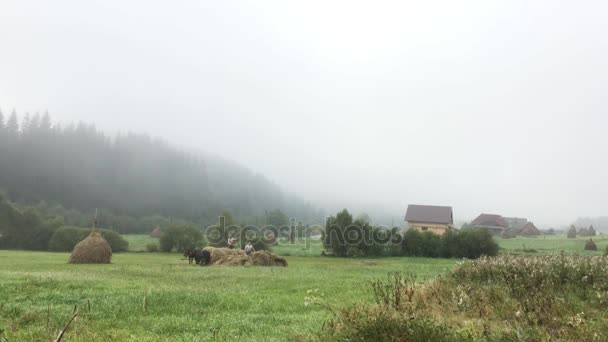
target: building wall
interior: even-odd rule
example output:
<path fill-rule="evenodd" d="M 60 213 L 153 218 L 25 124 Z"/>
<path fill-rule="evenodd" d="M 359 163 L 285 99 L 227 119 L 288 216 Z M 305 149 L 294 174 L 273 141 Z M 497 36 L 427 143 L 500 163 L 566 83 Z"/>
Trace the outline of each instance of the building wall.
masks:
<path fill-rule="evenodd" d="M 440 235 L 444 234 L 447 230 L 451 229 L 450 225 L 446 224 L 429 223 L 419 222 L 408 222 L 408 225 L 410 229 L 415 229 L 422 232 L 425 231 L 429 231 L 437 234 Z"/>

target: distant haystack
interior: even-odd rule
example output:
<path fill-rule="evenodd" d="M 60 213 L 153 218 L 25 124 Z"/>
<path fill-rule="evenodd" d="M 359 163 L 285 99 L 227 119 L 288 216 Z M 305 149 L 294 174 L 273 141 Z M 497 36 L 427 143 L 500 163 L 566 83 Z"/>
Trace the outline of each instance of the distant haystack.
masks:
<path fill-rule="evenodd" d="M 76 264 L 94 264 L 111 263 L 112 253 L 112 249 L 108 243 L 95 228 L 87 237 L 75 246 L 69 260 L 69 263 Z"/>
<path fill-rule="evenodd" d="M 584 249 L 587 250 L 597 251 L 597 247 L 595 243 L 592 239 L 588 239 L 590 240 L 586 241 Z"/>
<path fill-rule="evenodd" d="M 158 227 L 157 227 L 149 233 L 149 236 L 155 238 L 160 238 L 162 236 L 162 232 L 160 228 Z"/>
<path fill-rule="evenodd" d="M 211 257 L 208 265 L 225 266 L 281 266 L 285 267 L 288 265 L 286 260 L 282 257 L 267 251 L 257 251 L 248 256 L 243 251 L 238 249 L 216 248 L 209 247 L 205 249 L 210 252 Z"/>

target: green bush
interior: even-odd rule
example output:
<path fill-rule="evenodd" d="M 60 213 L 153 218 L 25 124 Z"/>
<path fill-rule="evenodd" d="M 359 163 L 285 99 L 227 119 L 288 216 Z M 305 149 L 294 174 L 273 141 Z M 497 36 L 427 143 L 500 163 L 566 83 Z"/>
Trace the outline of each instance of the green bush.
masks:
<path fill-rule="evenodd" d="M 152 253 L 159 252 L 159 245 L 156 243 L 148 243 L 146 246 L 146 251 Z"/>
<path fill-rule="evenodd" d="M 407 256 L 425 257 L 462 258 L 467 258 L 474 259 L 484 255 L 491 256 L 497 255 L 498 251 L 498 246 L 489 232 L 484 229 L 467 229 L 459 232 L 449 231 L 442 235 L 438 235 L 431 232 L 420 232 L 414 229 L 410 229 L 404 234 L 401 246 L 402 255 Z"/>
<path fill-rule="evenodd" d="M 597 251 L 597 246 L 593 240 L 592 239 L 588 239 L 585 244 L 584 249 L 587 250 Z"/>
<path fill-rule="evenodd" d="M 91 229 L 87 228 L 73 227 L 61 227 L 54 232 L 48 244 L 48 250 L 60 252 L 71 252 L 76 244 L 81 241 L 89 235 Z M 128 242 L 118 233 L 114 231 L 106 229 L 98 229 L 100 233 L 112 248 L 112 252 L 124 252 L 128 250 Z"/>
<path fill-rule="evenodd" d="M 205 242 L 201 230 L 191 223 L 178 223 L 171 226 L 164 230 L 159 242 L 160 244 L 160 250 L 163 252 L 169 252 L 176 251 L 181 252 L 190 248 L 200 248 L 205 246 Z"/>
<path fill-rule="evenodd" d="M 442 323 L 437 322 L 431 319 L 411 316 L 399 311 L 376 306 L 365 306 L 361 305 L 341 310 L 335 319 L 325 324 L 319 339 L 325 341 L 374 342 L 378 341 L 439 342 L 460 342 L 471 341 L 470 336 L 457 331 Z"/>
<path fill-rule="evenodd" d="M 567 238 L 576 238 L 577 234 L 576 227 L 573 225 L 572 224 L 567 232 Z"/>
<path fill-rule="evenodd" d="M 608 258 L 601 256 L 570 256 L 563 254 L 542 257 L 512 256 L 485 257 L 465 262 L 449 273 L 432 281 L 417 285 L 413 277 L 391 274 L 385 279 L 376 280 L 370 284 L 376 302 L 337 308 L 327 305 L 334 317 L 325 323 L 319 340 L 332 341 L 551 341 L 608 341 L 608 320 L 605 315 L 608 304 Z"/>

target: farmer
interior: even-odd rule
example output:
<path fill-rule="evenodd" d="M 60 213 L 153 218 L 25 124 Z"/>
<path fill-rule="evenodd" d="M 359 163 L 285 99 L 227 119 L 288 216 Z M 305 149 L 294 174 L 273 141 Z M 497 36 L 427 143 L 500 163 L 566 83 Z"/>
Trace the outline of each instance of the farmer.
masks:
<path fill-rule="evenodd" d="M 228 240 L 227 245 L 228 243 L 228 248 L 233 249 L 236 242 L 236 239 L 234 237 L 230 237 Z"/>
<path fill-rule="evenodd" d="M 254 248 L 251 243 L 251 242 L 248 242 L 245 247 L 244 250 L 246 254 L 247 255 L 249 255 L 256 250 Z"/>

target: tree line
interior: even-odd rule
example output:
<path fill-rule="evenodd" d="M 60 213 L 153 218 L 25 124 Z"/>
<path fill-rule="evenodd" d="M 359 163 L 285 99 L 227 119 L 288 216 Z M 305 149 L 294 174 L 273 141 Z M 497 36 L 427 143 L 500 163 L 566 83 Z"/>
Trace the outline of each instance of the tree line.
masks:
<path fill-rule="evenodd" d="M 26 114 L 20 119 L 14 110 L 7 118 L 0 110 L 0 190 L 21 206 L 35 206 L 40 210 L 64 216 L 70 225 L 87 226 L 95 208 L 100 208 L 101 221 L 107 226 L 123 233 L 142 233 L 175 220 L 182 220 L 204 225 L 213 223 L 224 208 L 229 208 L 238 219 L 248 223 L 265 222 L 267 209 L 282 208 L 291 215 L 312 221 L 321 220 L 323 213 L 296 197 L 285 195 L 277 185 L 241 166 L 218 157 L 188 153 L 177 149 L 162 140 L 140 134 L 128 133 L 111 137 L 85 123 L 63 125 L 53 122 L 49 114 Z"/>

